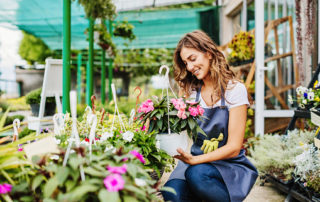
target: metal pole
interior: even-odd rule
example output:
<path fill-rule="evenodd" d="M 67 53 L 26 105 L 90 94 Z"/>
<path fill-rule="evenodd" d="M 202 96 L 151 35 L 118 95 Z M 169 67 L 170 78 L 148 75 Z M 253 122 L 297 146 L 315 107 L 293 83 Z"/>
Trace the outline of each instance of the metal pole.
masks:
<path fill-rule="evenodd" d="M 71 37 L 71 4 L 70 0 L 63 0 L 63 94 L 62 99 L 63 107 L 63 113 L 70 112 L 69 92 L 71 88 L 70 77 L 70 49 L 71 45 L 70 41 Z"/>
<path fill-rule="evenodd" d="M 112 91 L 111 87 L 113 75 L 113 60 L 110 56 L 109 59 L 108 74 L 108 92 L 109 90 L 108 95 L 109 101 L 113 100 L 112 99 Z M 112 26 L 112 21 L 109 20 L 109 31 L 112 38 L 113 33 Z"/>
<path fill-rule="evenodd" d="M 105 102 L 105 93 L 106 77 L 106 72 L 105 57 L 106 53 L 105 55 L 105 51 L 106 50 L 102 49 L 101 65 L 101 101 L 104 106 Z"/>
<path fill-rule="evenodd" d="M 78 99 L 77 97 L 78 102 L 76 103 L 81 104 L 81 91 L 82 87 L 81 89 L 82 80 L 81 76 L 82 72 L 81 73 L 82 59 L 82 55 L 80 52 L 77 57 L 77 93 Z"/>
<path fill-rule="evenodd" d="M 247 31 L 247 0 L 243 0 L 242 13 L 241 23 L 241 27 L 243 31 Z"/>
<path fill-rule="evenodd" d="M 94 55 L 93 50 L 94 46 L 93 41 L 93 35 L 94 21 L 95 20 L 90 17 L 89 20 L 89 52 L 87 70 L 87 76 L 86 80 L 87 88 L 86 97 L 86 101 L 88 106 L 92 107 L 91 98 L 91 97 L 93 93 L 93 59 Z"/>
<path fill-rule="evenodd" d="M 260 90 L 265 88 L 264 87 L 264 1 L 259 0 L 255 0 L 255 31 L 256 29 L 255 36 L 255 56 L 256 62 L 255 85 L 255 135 L 263 135 L 264 133 L 264 90 Z"/>

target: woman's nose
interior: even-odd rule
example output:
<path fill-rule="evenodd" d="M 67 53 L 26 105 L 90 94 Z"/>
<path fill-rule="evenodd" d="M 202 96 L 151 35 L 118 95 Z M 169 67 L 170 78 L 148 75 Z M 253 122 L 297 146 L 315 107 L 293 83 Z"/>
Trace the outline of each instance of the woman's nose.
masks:
<path fill-rule="evenodd" d="M 188 62 L 186 66 L 187 66 L 187 70 L 191 72 L 193 68 L 193 64 Z"/>

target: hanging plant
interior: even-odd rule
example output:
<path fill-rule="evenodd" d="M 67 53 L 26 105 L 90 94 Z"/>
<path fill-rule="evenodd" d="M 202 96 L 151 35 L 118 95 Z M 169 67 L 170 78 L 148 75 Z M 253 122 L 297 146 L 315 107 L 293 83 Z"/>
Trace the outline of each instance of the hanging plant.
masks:
<path fill-rule="evenodd" d="M 114 36 L 117 36 L 129 39 L 130 41 L 135 39 L 136 37 L 133 32 L 133 30 L 134 26 L 126 21 L 121 21 L 123 22 L 118 22 L 115 24 L 114 25 L 114 33 L 113 31 Z"/>
<path fill-rule="evenodd" d="M 94 30 L 94 42 L 100 46 L 103 50 L 106 50 L 109 56 L 115 56 L 116 51 L 116 47 L 112 40 L 112 38 L 106 27 L 107 26 L 103 23 L 99 23 L 101 24 L 95 24 L 94 27 L 93 32 Z M 88 27 L 85 32 L 87 35 L 88 31 Z M 88 38 L 87 39 L 88 41 Z"/>
<path fill-rule="evenodd" d="M 78 0 L 78 3 L 83 6 L 87 17 L 92 17 L 93 19 L 102 18 L 110 20 L 113 20 L 116 16 L 116 8 L 112 1 L 113 0 Z"/>

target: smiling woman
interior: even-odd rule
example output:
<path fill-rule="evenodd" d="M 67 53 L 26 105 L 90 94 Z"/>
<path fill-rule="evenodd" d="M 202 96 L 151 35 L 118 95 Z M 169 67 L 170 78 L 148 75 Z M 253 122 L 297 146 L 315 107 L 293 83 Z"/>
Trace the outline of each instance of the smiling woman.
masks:
<path fill-rule="evenodd" d="M 171 187 L 176 191 L 176 195 L 163 191 L 163 197 L 167 201 L 243 201 L 251 189 L 256 180 L 258 174 L 256 169 L 245 156 L 242 146 L 245 128 L 247 108 L 249 104 L 248 94 L 244 84 L 236 80 L 234 74 L 230 69 L 223 55 L 217 48 L 213 41 L 203 32 L 198 30 L 186 34 L 179 42 L 175 51 L 174 57 L 175 65 L 175 78 L 185 96 L 195 99 L 204 109 L 204 115 L 208 119 L 202 122 L 198 121 L 199 125 L 207 135 L 198 134 L 198 137 L 193 139 L 193 144 L 190 153 L 181 149 L 177 150 L 179 154 L 174 157 L 180 160 L 165 186 Z"/>

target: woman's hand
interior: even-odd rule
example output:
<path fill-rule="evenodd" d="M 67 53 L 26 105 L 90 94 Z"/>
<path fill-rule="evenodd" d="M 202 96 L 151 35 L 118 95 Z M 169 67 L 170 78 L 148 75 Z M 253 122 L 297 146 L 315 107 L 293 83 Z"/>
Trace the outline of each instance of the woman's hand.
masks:
<path fill-rule="evenodd" d="M 176 158 L 184 162 L 185 163 L 192 165 L 195 165 L 196 163 L 196 156 L 191 155 L 191 154 L 186 152 L 180 148 L 178 148 L 177 151 L 180 155 L 175 155 L 174 158 Z"/>

